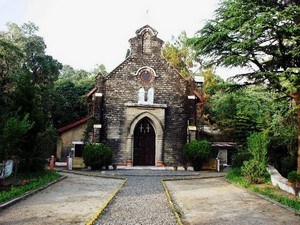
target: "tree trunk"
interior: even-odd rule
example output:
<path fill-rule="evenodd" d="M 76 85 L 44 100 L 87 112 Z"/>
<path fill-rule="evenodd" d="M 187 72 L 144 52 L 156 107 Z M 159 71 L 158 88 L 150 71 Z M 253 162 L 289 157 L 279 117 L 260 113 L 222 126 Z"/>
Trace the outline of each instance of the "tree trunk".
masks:
<path fill-rule="evenodd" d="M 295 98 L 296 106 L 297 115 L 298 125 L 298 149 L 297 166 L 297 171 L 300 172 L 300 91 L 298 91 L 295 95 L 294 100 Z"/>

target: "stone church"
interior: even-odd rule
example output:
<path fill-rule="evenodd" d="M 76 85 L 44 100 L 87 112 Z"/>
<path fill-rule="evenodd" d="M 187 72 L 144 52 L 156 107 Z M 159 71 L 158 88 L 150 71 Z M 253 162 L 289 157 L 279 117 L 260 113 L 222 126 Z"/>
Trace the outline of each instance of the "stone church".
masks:
<path fill-rule="evenodd" d="M 88 94 L 89 110 L 94 119 L 92 142 L 104 142 L 114 150 L 114 162 L 119 165 L 136 166 L 158 166 L 180 164 L 182 163 L 182 154 L 183 148 L 188 139 L 195 134 L 195 104 L 197 97 L 194 93 L 195 81 L 184 79 L 179 73 L 162 55 L 162 47 L 164 42 L 157 37 L 158 32 L 148 25 L 136 30 L 136 36 L 129 40 L 130 46 L 130 54 L 122 63 L 106 76 L 98 75 L 96 79 L 96 85 Z M 68 128 L 73 129 L 82 123 L 78 122 L 63 129 L 64 133 Z M 81 140 L 72 140 L 75 144 L 82 143 Z M 89 118 L 81 120 L 86 122 Z M 76 148 L 73 148 L 76 154 Z"/>

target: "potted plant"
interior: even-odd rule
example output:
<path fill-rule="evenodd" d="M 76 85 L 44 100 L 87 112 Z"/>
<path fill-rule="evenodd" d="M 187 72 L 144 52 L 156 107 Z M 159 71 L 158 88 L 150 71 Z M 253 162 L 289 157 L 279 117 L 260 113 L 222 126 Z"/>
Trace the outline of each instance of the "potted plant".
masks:
<path fill-rule="evenodd" d="M 194 169 L 194 171 L 198 171 L 202 169 L 204 160 L 208 158 L 208 157 L 211 153 L 212 146 L 211 142 L 204 140 L 199 141 L 197 140 L 193 140 L 185 145 L 183 152 L 183 153 L 185 160 L 186 160 L 191 163 Z"/>

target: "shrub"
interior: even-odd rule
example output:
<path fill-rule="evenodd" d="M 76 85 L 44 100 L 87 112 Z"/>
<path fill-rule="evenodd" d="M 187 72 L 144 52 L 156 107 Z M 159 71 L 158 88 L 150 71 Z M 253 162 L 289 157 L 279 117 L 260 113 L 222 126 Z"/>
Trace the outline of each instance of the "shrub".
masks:
<path fill-rule="evenodd" d="M 244 152 L 240 152 L 234 155 L 232 159 L 232 167 L 235 168 L 241 168 L 244 164 L 245 161 L 249 161 L 250 160 L 252 155 L 251 154 L 250 152 L 242 151 Z"/>
<path fill-rule="evenodd" d="M 266 169 L 267 164 L 267 160 L 266 156 L 267 152 L 267 146 L 269 141 L 266 134 L 264 133 L 253 133 L 248 137 L 247 142 L 248 146 L 247 150 L 252 154 L 252 159 L 244 163 L 244 165 L 242 168 L 242 173 L 246 180 L 247 180 L 251 183 L 263 183 L 268 176 L 268 173 Z"/>
<path fill-rule="evenodd" d="M 95 144 L 88 144 L 84 146 L 83 154 L 83 158 L 85 165 L 90 166 L 92 170 L 99 169 L 100 169 L 104 166 L 108 167 L 112 162 L 112 158 L 113 154 L 111 148 L 110 148 L 106 145 L 102 143 L 97 143 Z"/>
<path fill-rule="evenodd" d="M 290 171 L 296 170 L 297 168 L 297 161 L 296 157 L 293 157 L 288 155 L 288 156 L 281 158 L 280 163 L 281 161 L 281 168 L 278 168 L 281 170 L 279 170 L 281 175 L 285 177 L 287 177 Z"/>
<path fill-rule="evenodd" d="M 196 171 L 201 169 L 202 168 L 203 160 L 209 156 L 211 152 L 212 146 L 211 142 L 204 140 L 200 141 L 194 140 L 185 145 L 183 152 L 184 158 L 189 162 L 190 162 Z"/>
<path fill-rule="evenodd" d="M 289 173 L 287 178 L 289 182 L 293 182 L 300 181 L 300 175 L 297 171 L 293 171 Z"/>

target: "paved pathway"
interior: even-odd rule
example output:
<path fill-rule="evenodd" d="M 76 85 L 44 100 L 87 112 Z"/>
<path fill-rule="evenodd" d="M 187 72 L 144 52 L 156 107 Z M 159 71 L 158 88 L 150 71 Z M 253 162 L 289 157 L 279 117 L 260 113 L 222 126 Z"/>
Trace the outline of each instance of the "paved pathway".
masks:
<path fill-rule="evenodd" d="M 213 178 L 209 179 L 183 180 L 166 182 L 172 197 L 182 211 L 185 224 L 260 224 L 300 224 L 299 216 L 295 216 L 292 212 L 286 210 L 258 197 L 252 193 L 228 183 L 222 178 Z M 103 203 L 120 184 L 120 180 L 75 175 L 69 174 L 69 178 L 50 187 L 39 193 L 0 212 L 0 224 L 85 224 Z M 223 174 L 207 172 L 196 173 L 192 171 L 148 170 L 125 170 L 103 171 L 102 175 L 127 177 L 127 182 L 109 205 L 93 224 L 136 225 L 173 225 L 177 224 L 176 220 L 168 203 L 160 180 L 164 178 L 215 177 Z M 101 175 L 99 171 L 80 171 L 88 175 Z"/>
<path fill-rule="evenodd" d="M 119 170 L 115 171 L 103 171 L 104 174 L 116 175 L 125 177 L 128 179 L 126 183 L 109 206 L 95 222 L 94 225 L 163 225 L 175 225 L 177 222 L 170 206 L 168 202 L 162 186 L 161 179 L 166 178 L 184 178 L 198 176 L 198 173 L 187 171 L 173 171 L 163 170 L 159 171 L 155 170 Z M 220 173 L 207 173 L 203 172 L 202 176 L 220 175 Z"/>
<path fill-rule="evenodd" d="M 163 188 L 161 184 L 161 177 L 144 177 L 137 176 L 133 177 L 125 177 L 128 179 L 126 183 L 109 206 L 94 224 L 113 225 L 148 225 L 173 225 L 177 224 L 176 220 L 172 212 L 172 210 L 166 199 Z"/>
<path fill-rule="evenodd" d="M 9 207 L 1 211 L 0 212 L 0 225 L 37 225 L 46 224 L 50 225 L 54 224 L 56 225 L 60 224 L 64 225 L 69 224 L 86 224 L 94 216 L 97 211 L 119 186 L 122 182 L 122 180 L 83 176 L 71 174 L 65 174 L 69 177 L 61 181 Z"/>
<path fill-rule="evenodd" d="M 168 181 L 166 184 L 173 200 L 183 214 L 182 217 L 184 224 L 197 225 L 233 225 L 255 225 L 259 224 L 270 225 L 279 225 L 283 224 L 288 225 L 300 225 L 300 217 L 295 215 L 293 211 L 287 210 L 260 197 L 245 189 L 229 183 L 223 178 L 213 178 L 209 179 L 186 180 L 178 181 Z"/>

